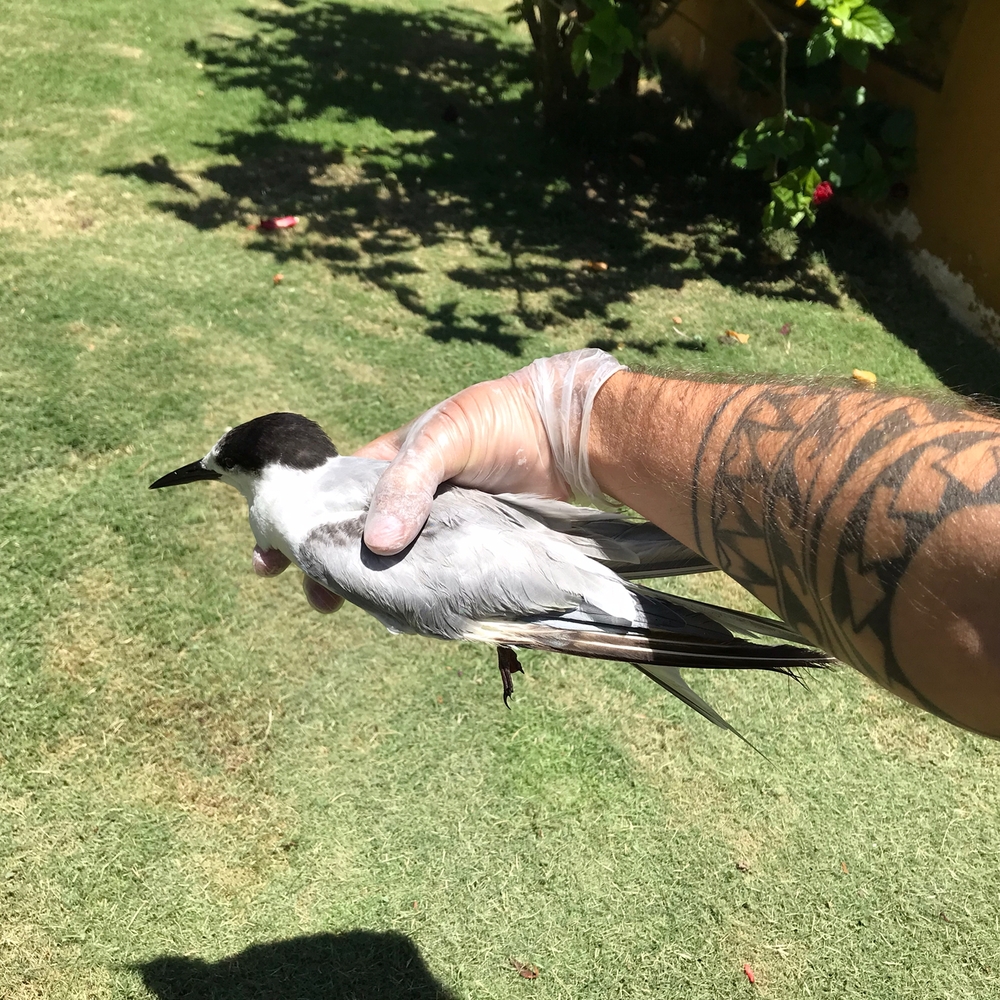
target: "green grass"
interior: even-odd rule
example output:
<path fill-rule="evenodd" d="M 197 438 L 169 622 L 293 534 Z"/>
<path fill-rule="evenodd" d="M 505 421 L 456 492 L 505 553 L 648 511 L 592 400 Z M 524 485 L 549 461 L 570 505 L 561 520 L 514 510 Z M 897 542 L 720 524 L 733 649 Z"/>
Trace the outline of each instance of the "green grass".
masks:
<path fill-rule="evenodd" d="M 279 407 L 313 415 L 348 450 L 471 381 L 498 375 L 542 354 L 599 342 L 632 364 L 838 376 L 864 366 L 892 385 L 998 391 L 997 357 L 953 325 L 886 243 L 831 213 L 792 265 L 769 265 L 753 240 L 754 184 L 718 169 L 727 125 L 696 114 L 697 95 L 678 88 L 625 109 L 605 100 L 555 140 L 536 129 L 520 37 L 505 28 L 499 5 L 230 3 L 6 2 L 0 5 L 0 309 L 3 315 L 0 651 L 0 993 L 4 998 L 359 997 L 741 997 L 753 994 L 741 967 L 751 962 L 764 997 L 986 997 L 998 995 L 997 748 L 893 701 L 845 669 L 812 678 L 806 691 L 766 677 L 700 676 L 693 682 L 770 756 L 768 763 L 622 667 L 531 655 L 508 713 L 488 650 L 389 635 L 354 608 L 328 619 L 308 612 L 293 576 L 262 582 L 249 573 L 250 537 L 239 497 L 215 486 L 148 494 L 150 479 L 201 454 L 227 425 Z M 683 583 L 687 593 L 750 607 L 737 587 L 718 576 Z M 303 216 L 295 231 L 267 237 L 245 226 L 272 211 Z M 678 347 L 672 316 L 708 350 Z M 518 979 L 508 957 L 540 966 L 537 981 Z M 747 348 L 717 343 L 728 328 L 751 334 Z"/>

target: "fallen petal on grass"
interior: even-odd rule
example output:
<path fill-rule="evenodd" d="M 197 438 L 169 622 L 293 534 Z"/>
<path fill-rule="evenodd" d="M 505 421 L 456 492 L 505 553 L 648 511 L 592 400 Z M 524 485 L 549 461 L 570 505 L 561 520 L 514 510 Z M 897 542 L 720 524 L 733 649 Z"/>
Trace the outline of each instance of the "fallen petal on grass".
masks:
<path fill-rule="evenodd" d="M 535 966 L 527 963 L 523 963 L 512 957 L 509 960 L 512 968 L 516 971 L 519 976 L 525 979 L 536 979 L 539 975 L 539 969 Z"/>
<path fill-rule="evenodd" d="M 733 342 L 743 345 L 747 345 L 750 339 L 750 335 L 741 333 L 731 329 L 727 329 L 723 337 Z"/>
<path fill-rule="evenodd" d="M 275 230 L 291 228 L 297 225 L 299 221 L 299 217 L 295 216 L 281 216 L 262 219 L 255 227 L 260 230 Z"/>

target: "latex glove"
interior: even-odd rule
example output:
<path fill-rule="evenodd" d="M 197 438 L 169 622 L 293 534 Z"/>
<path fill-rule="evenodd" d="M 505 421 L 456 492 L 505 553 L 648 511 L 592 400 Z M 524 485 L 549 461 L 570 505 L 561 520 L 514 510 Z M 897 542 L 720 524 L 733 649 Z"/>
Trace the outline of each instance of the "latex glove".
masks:
<path fill-rule="evenodd" d="M 311 578 L 303 575 L 303 590 L 310 605 L 316 610 L 322 613 L 332 613 L 340 609 L 344 602 L 344 598 L 333 593 Z M 274 548 L 265 550 L 255 545 L 252 557 L 252 568 L 258 576 L 271 577 L 281 574 L 290 564 L 290 560 L 282 553 Z"/>
<path fill-rule="evenodd" d="M 596 395 L 607 379 L 625 367 L 603 350 L 585 349 L 538 360 L 511 375 L 472 386 L 443 401 L 406 426 L 377 439 L 357 452 L 361 455 L 392 460 L 375 491 L 366 524 L 364 541 L 375 553 L 390 554 L 400 551 L 416 537 L 426 520 L 437 486 L 447 481 L 492 492 L 528 493 L 557 499 L 580 498 L 600 502 L 605 498 L 590 472 L 587 445 L 591 410 Z"/>
<path fill-rule="evenodd" d="M 476 384 L 441 402 L 404 427 L 388 433 L 364 446 L 355 454 L 392 461 L 377 485 L 366 522 L 365 543 L 375 552 L 388 555 L 400 551 L 416 537 L 425 522 L 438 486 L 446 480 L 492 492 L 527 493 L 557 499 L 581 498 L 600 503 L 605 498 L 590 472 L 587 445 L 591 409 L 597 393 L 610 376 L 626 368 L 610 355 L 597 349 L 586 349 L 542 359 L 497 380 Z M 338 610 L 344 600 L 306 576 L 302 582 L 308 600 L 315 609 L 325 613 Z M 260 576 L 278 576 L 290 563 L 281 552 L 254 547 L 253 570 Z"/>

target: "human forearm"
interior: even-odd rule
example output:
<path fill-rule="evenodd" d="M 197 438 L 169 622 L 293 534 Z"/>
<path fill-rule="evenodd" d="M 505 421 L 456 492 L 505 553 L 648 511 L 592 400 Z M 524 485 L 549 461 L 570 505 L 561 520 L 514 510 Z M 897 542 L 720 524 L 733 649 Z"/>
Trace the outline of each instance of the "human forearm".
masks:
<path fill-rule="evenodd" d="M 714 384 L 622 373 L 613 377 L 596 398 L 590 438 L 591 469 L 602 488 L 707 556 L 803 634 L 901 696 L 969 728 L 1000 736 L 1000 630 L 994 610 L 1000 597 L 1000 458 L 1000 421 L 921 400 L 812 386 Z"/>

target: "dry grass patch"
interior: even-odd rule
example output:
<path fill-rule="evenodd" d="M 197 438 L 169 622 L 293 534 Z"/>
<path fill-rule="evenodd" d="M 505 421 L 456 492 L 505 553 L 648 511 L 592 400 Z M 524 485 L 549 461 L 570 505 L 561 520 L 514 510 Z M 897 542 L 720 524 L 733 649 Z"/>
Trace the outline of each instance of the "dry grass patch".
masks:
<path fill-rule="evenodd" d="M 69 965 L 67 950 L 38 926 L 23 921 L 0 930 L 0 992 L 6 1000 L 101 1000 L 110 996 L 111 974 L 104 968 L 82 968 L 77 964 Z"/>
<path fill-rule="evenodd" d="M 114 216 L 116 227 L 124 223 L 123 202 L 130 202 L 129 192 L 121 193 L 109 179 L 84 173 L 72 176 L 72 188 L 61 187 L 31 172 L 0 178 L 0 231 L 51 239 L 69 234 L 90 235 L 98 231 Z M 142 212 L 143 208 L 137 201 L 135 208 Z"/>
<path fill-rule="evenodd" d="M 79 232 L 88 230 L 99 224 L 94 207 L 79 199 L 74 191 L 42 196 L 15 195 L 0 201 L 0 231 L 7 230 L 48 238 L 60 236 L 71 231 Z"/>
<path fill-rule="evenodd" d="M 912 763 L 933 766 L 948 760 L 958 749 L 962 740 L 962 731 L 923 719 L 920 725 L 914 725 L 914 710 L 899 703 L 881 689 L 868 689 L 863 701 L 865 713 L 870 718 L 868 729 L 873 746 L 882 754 Z"/>
<path fill-rule="evenodd" d="M 51 623 L 45 669 L 61 680 L 67 679 L 76 684 L 91 684 L 106 673 L 111 662 L 121 657 L 120 647 L 133 645 L 134 638 L 120 634 L 114 622 L 120 602 L 126 598 L 128 592 L 118 584 L 111 570 L 104 566 L 98 565 L 89 568 L 65 585 L 70 606 Z"/>
<path fill-rule="evenodd" d="M 116 43 L 105 42 L 98 45 L 98 49 L 103 52 L 117 57 L 132 60 L 141 60 L 145 54 L 142 48 Z"/>
<path fill-rule="evenodd" d="M 371 365 L 355 361 L 335 355 L 326 359 L 328 364 L 351 382 L 358 384 L 377 386 L 383 385 L 385 381 L 384 372 Z"/>

